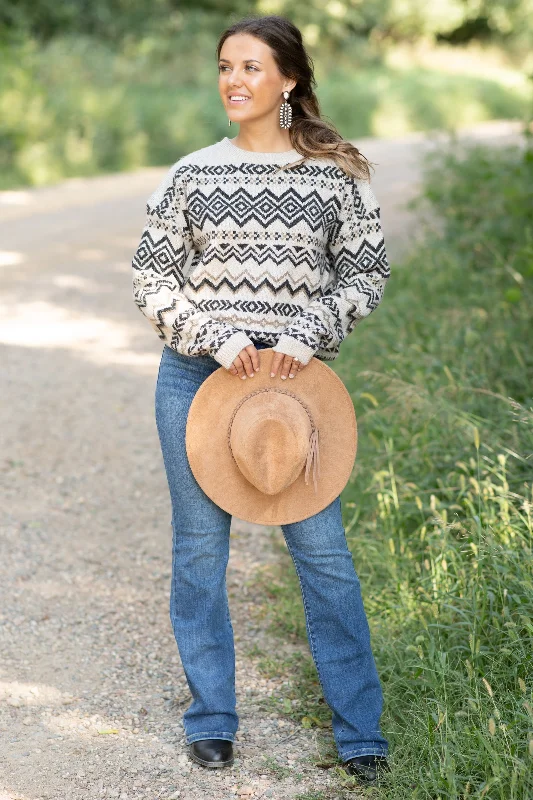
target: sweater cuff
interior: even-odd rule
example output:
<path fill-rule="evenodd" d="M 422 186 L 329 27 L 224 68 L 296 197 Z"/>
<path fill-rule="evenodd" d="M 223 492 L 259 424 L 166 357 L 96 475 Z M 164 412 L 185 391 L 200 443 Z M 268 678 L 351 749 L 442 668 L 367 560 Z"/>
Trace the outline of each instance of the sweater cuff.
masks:
<path fill-rule="evenodd" d="M 238 331 L 229 337 L 219 349 L 214 352 L 213 357 L 215 360 L 228 370 L 232 367 L 233 362 L 243 348 L 253 344 L 250 338 L 242 331 Z"/>
<path fill-rule="evenodd" d="M 281 334 L 277 343 L 272 349 L 276 352 L 280 352 L 290 356 L 296 357 L 303 365 L 307 365 L 317 350 L 317 349 L 301 343 L 298 339 L 286 334 Z"/>

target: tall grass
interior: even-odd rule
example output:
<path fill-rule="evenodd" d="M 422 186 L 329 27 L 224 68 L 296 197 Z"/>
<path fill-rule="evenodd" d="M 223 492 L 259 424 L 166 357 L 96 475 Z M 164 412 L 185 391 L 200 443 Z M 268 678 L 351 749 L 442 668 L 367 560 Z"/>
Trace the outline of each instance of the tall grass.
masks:
<path fill-rule="evenodd" d="M 361 581 L 386 702 L 382 725 L 391 743 L 392 778 L 378 790 L 368 790 L 369 796 L 396 800 L 406 798 L 521 800 L 533 797 L 533 335 L 533 149 L 509 148 L 498 152 L 479 146 L 468 151 L 449 150 L 427 164 L 422 197 L 414 204 L 426 229 L 417 248 L 394 270 L 381 308 L 346 340 L 335 368 L 352 394 L 361 435 L 354 473 L 342 496 L 346 534 Z M 289 675 L 287 692 L 272 703 L 306 725 L 329 726 L 329 710 L 325 707 L 310 655 L 280 663 L 264 660 L 263 669 Z M 300 593 L 281 534 L 275 538 L 280 560 L 271 574 L 262 578 L 272 606 L 267 610 L 273 631 L 306 642 Z M 332 759 L 343 785 L 348 785 Z"/>
<path fill-rule="evenodd" d="M 237 131 L 237 125 L 229 128 L 218 90 L 214 32 L 189 24 L 185 30 L 166 37 L 147 35 L 141 40 L 129 39 L 114 48 L 108 43 L 89 36 L 60 36 L 43 45 L 31 40 L 0 44 L 0 188 L 49 184 L 71 176 L 132 169 L 145 165 L 166 165 L 183 155 Z M 392 136 L 413 130 L 443 129 L 495 118 L 525 118 L 531 101 L 531 88 L 518 74 L 515 87 L 473 75 L 448 74 L 420 66 L 396 68 L 377 63 L 375 57 L 354 65 L 354 55 L 336 58 L 333 67 L 319 51 L 315 57 L 318 95 L 325 115 L 334 121 L 342 135 L 350 138 L 368 135 Z"/>

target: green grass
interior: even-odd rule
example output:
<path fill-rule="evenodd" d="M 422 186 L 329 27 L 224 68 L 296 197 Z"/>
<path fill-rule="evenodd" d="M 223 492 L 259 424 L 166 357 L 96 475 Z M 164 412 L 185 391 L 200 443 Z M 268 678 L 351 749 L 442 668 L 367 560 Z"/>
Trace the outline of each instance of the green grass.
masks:
<path fill-rule="evenodd" d="M 237 133 L 238 126 L 229 127 L 218 91 L 214 36 L 208 32 L 190 31 L 165 38 L 150 35 L 139 41 L 132 40 L 115 47 L 88 36 L 57 37 L 44 46 L 31 40 L 15 43 L 0 43 L 0 69 L 3 79 L 0 89 L 0 189 L 29 185 L 47 185 L 71 176 L 89 176 L 104 172 L 127 170 L 143 166 L 170 164 L 187 153 Z M 393 136 L 416 130 L 446 129 L 495 118 L 525 119 L 531 104 L 531 85 L 517 73 L 515 85 L 477 75 L 448 73 L 422 66 L 392 66 L 369 59 L 365 63 L 354 62 L 354 55 L 335 59 L 334 66 L 319 51 L 315 54 L 317 91 L 323 114 L 332 121 L 344 137 Z"/>
<path fill-rule="evenodd" d="M 382 306 L 344 342 L 335 368 L 352 395 L 360 431 L 354 474 L 342 494 L 345 529 L 362 587 L 385 697 L 382 726 L 391 743 L 392 777 L 388 785 L 365 792 L 374 798 L 525 800 L 533 796 L 533 581 L 532 569 L 533 385 L 533 149 L 508 148 L 496 151 L 477 146 L 468 153 L 454 149 L 430 158 L 422 196 L 415 205 L 427 228 L 422 243 L 400 264 L 395 264 Z M 330 716 L 307 647 L 300 655 L 277 661 L 262 657 L 261 669 L 287 678 L 280 696 L 268 699 L 271 706 L 306 726 L 323 728 L 324 744 L 333 767 Z M 269 600 L 264 612 L 274 632 L 295 642 L 307 642 L 299 585 L 282 536 L 273 534 L 280 561 L 268 574 L 257 575 Z"/>

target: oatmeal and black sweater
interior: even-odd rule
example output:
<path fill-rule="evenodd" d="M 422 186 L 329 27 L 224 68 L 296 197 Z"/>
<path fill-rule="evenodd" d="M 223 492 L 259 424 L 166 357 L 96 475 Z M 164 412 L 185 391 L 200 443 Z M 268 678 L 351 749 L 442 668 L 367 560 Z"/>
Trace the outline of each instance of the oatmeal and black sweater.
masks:
<path fill-rule="evenodd" d="M 133 299 L 165 344 L 186 355 L 210 355 L 227 369 L 243 348 L 260 341 L 307 364 L 313 356 L 326 362 L 336 359 L 341 342 L 380 302 L 390 273 L 380 221 L 380 208 L 368 181 L 350 177 L 329 158 L 303 158 L 295 149 L 280 153 L 263 153 L 244 150 L 226 138 L 182 157 L 173 165 L 147 203 L 147 218 L 132 264 Z M 295 162 L 301 163 L 279 172 L 277 166 Z"/>

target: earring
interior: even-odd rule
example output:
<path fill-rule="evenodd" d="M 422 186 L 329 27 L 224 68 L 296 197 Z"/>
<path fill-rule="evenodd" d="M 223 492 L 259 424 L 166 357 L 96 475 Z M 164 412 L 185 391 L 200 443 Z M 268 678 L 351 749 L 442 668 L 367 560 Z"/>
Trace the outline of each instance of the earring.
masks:
<path fill-rule="evenodd" d="M 290 128 L 292 121 L 292 108 L 287 101 L 289 97 L 289 92 L 284 90 L 283 95 L 285 100 L 280 107 L 280 128 Z"/>
<path fill-rule="evenodd" d="M 228 118 L 228 123 L 230 127 L 231 125 L 231 119 Z"/>

